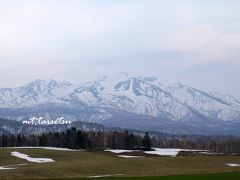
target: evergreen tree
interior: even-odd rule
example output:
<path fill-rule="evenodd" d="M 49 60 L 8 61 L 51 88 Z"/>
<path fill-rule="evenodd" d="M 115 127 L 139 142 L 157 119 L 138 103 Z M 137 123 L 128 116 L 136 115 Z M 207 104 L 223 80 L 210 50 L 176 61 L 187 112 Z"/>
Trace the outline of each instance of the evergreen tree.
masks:
<path fill-rule="evenodd" d="M 46 146 L 47 139 L 45 134 L 43 133 L 40 138 L 39 142 L 39 146 Z"/>
<path fill-rule="evenodd" d="M 17 140 L 17 144 L 16 142 L 17 146 L 22 146 L 22 136 L 19 134 L 18 133 Z"/>
<path fill-rule="evenodd" d="M 127 135 L 126 140 L 126 149 L 134 149 L 136 146 L 136 141 L 135 137 L 133 133 L 129 134 L 131 135 Z"/>
<path fill-rule="evenodd" d="M 82 132 L 79 130 L 78 130 L 76 134 L 75 143 L 75 148 L 79 149 L 81 148 L 83 148 L 81 149 L 86 148 L 86 146 Z"/>
<path fill-rule="evenodd" d="M 148 132 L 146 132 L 142 141 L 142 145 L 145 150 L 151 150 L 151 140 L 149 135 Z"/>

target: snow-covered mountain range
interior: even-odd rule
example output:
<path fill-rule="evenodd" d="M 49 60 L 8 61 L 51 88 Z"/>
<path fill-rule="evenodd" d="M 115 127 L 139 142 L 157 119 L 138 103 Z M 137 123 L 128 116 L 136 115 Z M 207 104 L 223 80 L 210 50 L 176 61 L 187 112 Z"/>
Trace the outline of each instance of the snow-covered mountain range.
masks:
<path fill-rule="evenodd" d="M 36 80 L 20 87 L 14 88 L 0 88 L 0 117 L 16 120 L 22 120 L 34 116 L 43 116 L 46 118 L 55 118 L 62 116 L 73 121 L 81 121 L 99 123 L 106 126 L 128 128 L 143 130 L 175 133 L 200 134 L 240 134 L 239 130 L 240 124 L 240 100 L 229 95 L 224 95 L 214 92 L 205 92 L 180 83 L 169 85 L 162 84 L 158 79 L 151 77 L 131 77 L 126 73 L 122 73 L 112 77 L 105 76 L 97 80 L 77 85 L 74 85 L 68 82 L 61 82 L 53 80 Z"/>

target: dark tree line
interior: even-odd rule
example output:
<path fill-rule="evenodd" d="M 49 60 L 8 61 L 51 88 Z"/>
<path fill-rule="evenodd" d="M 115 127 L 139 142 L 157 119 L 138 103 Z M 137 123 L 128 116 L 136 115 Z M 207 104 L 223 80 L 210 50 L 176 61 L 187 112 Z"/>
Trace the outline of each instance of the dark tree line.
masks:
<path fill-rule="evenodd" d="M 4 135 L 0 136 L 0 147 L 30 146 L 38 146 L 61 147 L 75 149 L 104 149 L 108 148 L 115 149 L 141 149 L 150 150 L 152 146 L 155 147 L 169 148 L 192 149 L 208 150 L 213 152 L 222 153 L 240 153 L 240 138 L 232 136 L 213 136 L 205 137 L 185 136 L 171 137 L 151 135 L 147 133 L 143 134 L 139 133 L 135 134 L 127 131 L 97 131 L 99 132 L 91 131 L 86 132 L 84 131 L 78 130 L 75 128 L 71 128 L 66 131 L 62 132 L 56 132 L 44 133 L 40 135 L 26 135 L 22 134 L 14 135 Z"/>
<path fill-rule="evenodd" d="M 9 136 L 4 135 L 0 136 L 0 147 L 7 147 L 30 146 L 42 146 L 57 147 L 61 147 L 75 149 L 104 149 L 108 148 L 117 149 L 121 148 L 128 149 L 140 149 L 151 150 L 151 139 L 147 132 L 144 136 L 137 135 L 139 136 L 134 135 L 134 134 L 127 131 L 121 132 L 102 131 L 96 132 L 86 132 L 79 130 L 75 128 L 71 128 L 64 132 L 44 133 L 40 135 L 33 135 L 35 134 L 29 135 L 19 134 L 16 136 L 13 135 Z"/>

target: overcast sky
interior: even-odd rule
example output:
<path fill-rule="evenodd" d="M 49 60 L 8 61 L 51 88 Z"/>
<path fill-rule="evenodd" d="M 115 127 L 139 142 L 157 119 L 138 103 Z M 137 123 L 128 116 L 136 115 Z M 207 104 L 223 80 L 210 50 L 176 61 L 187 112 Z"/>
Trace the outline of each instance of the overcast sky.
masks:
<path fill-rule="evenodd" d="M 124 71 L 133 76 L 154 76 L 165 82 L 181 82 L 203 90 L 214 91 L 231 94 L 240 98 L 240 0 L 234 0 L 140 0 L 30 0 L 0 0 L 0 87 L 11 87 L 18 86 L 35 79 L 48 79 L 65 80 L 75 83 L 79 83 L 92 80 L 103 75 L 112 75 Z"/>

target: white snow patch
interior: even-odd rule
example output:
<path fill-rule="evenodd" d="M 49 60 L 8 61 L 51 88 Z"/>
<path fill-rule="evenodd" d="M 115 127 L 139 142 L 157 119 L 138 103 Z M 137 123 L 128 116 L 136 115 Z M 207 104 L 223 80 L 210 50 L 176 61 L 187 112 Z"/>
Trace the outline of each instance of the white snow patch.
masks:
<path fill-rule="evenodd" d="M 31 162 L 39 163 L 54 162 L 56 162 L 52 159 L 48 158 L 33 158 L 26 154 L 21 153 L 16 151 L 12 151 L 14 152 L 11 152 L 11 155 L 19 158 L 24 159 Z"/>
<path fill-rule="evenodd" d="M 234 163 L 226 163 L 225 165 L 232 167 L 240 167 L 240 164 Z"/>
<path fill-rule="evenodd" d="M 51 147 L 40 147 L 36 146 L 38 147 L 34 146 L 27 146 L 25 147 L 5 147 L 8 148 L 25 149 L 45 149 L 49 150 L 64 151 L 81 151 L 79 150 L 78 150 L 66 148 Z"/>
<path fill-rule="evenodd" d="M 113 175 L 97 175 L 95 176 L 88 176 L 88 178 L 94 178 L 107 177 L 111 177 Z"/>
<path fill-rule="evenodd" d="M 19 168 L 16 166 L 20 166 L 25 165 L 27 164 L 17 164 L 15 165 L 10 165 L 0 166 L 0 170 L 11 170 Z"/>
<path fill-rule="evenodd" d="M 149 154 L 157 155 L 166 156 L 175 156 L 182 150 L 180 149 L 175 149 L 161 148 L 154 148 L 154 151 L 144 151 L 144 153 Z"/>
<path fill-rule="evenodd" d="M 144 156 L 135 156 L 123 155 L 119 155 L 116 157 L 127 158 L 144 158 Z"/>
<path fill-rule="evenodd" d="M 155 155 L 168 156 L 175 156 L 181 151 L 202 151 L 206 152 L 206 150 L 200 150 L 186 149 L 182 149 L 166 148 L 154 148 L 153 147 L 154 151 L 144 151 L 144 153 L 149 154 Z"/>
<path fill-rule="evenodd" d="M 88 178 L 97 178 L 106 177 L 119 176 L 124 175 L 122 174 L 113 174 L 111 175 L 100 175 L 88 176 Z"/>
<path fill-rule="evenodd" d="M 155 155 L 168 156 L 175 156 L 181 151 L 191 151 L 195 152 L 193 151 L 203 152 L 207 152 L 207 150 L 201 150 L 187 149 L 183 149 L 167 148 L 152 148 L 155 150 L 149 151 L 144 151 L 144 153 L 149 154 Z M 141 150 L 132 150 L 116 149 L 107 149 L 104 151 L 106 151 L 118 154 L 132 152 L 137 152 Z"/>
<path fill-rule="evenodd" d="M 12 167 L 4 166 L 0 166 L 0 170 L 10 170 L 18 168 L 16 167 Z"/>
<path fill-rule="evenodd" d="M 49 147 L 43 147 L 43 149 L 51 150 L 64 151 L 78 151 L 80 150 L 76 150 L 67 148 L 63 148 Z"/>
<path fill-rule="evenodd" d="M 135 152 L 139 150 L 131 150 L 117 149 L 107 149 L 103 151 L 105 151 L 115 153 L 117 154 L 129 152 Z"/>
<path fill-rule="evenodd" d="M 206 152 L 199 152 L 200 154 L 211 155 L 215 154 L 216 153 Z"/>

